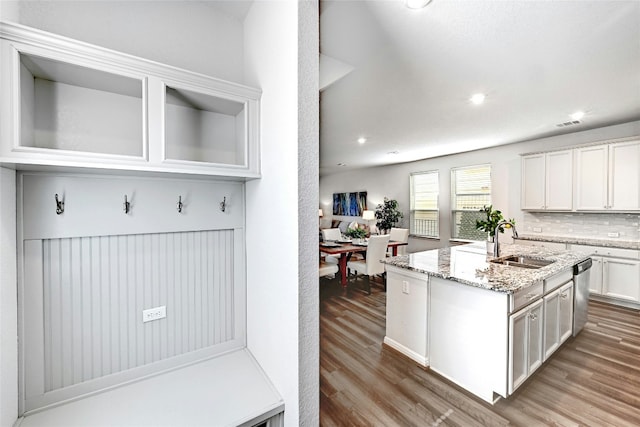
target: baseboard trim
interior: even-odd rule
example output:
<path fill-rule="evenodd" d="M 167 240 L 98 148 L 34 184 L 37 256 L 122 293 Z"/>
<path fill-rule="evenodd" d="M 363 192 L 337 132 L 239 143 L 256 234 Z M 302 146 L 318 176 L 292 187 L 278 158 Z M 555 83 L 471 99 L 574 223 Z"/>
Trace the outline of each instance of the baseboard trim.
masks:
<path fill-rule="evenodd" d="M 419 364 L 421 367 L 428 368 L 429 366 L 429 361 L 428 357 L 426 357 L 408 348 L 387 336 L 385 336 L 382 344 Z"/>

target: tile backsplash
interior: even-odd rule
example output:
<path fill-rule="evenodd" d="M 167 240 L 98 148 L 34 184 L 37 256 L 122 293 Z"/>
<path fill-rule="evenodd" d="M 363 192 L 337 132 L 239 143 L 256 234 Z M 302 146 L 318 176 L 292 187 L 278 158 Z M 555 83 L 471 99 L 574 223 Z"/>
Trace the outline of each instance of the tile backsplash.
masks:
<path fill-rule="evenodd" d="M 518 226 L 518 231 L 524 234 L 562 236 L 570 236 L 599 239 L 640 240 L 640 214 L 610 213 L 563 213 L 541 212 L 524 212 L 523 224 Z"/>

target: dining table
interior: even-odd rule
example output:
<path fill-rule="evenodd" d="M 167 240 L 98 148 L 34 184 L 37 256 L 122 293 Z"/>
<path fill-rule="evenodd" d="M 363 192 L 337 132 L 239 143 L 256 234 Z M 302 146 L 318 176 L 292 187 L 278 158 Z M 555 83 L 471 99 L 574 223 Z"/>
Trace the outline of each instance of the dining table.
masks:
<path fill-rule="evenodd" d="M 326 242 L 320 242 L 319 247 L 320 252 L 329 255 L 339 255 L 339 267 L 341 278 L 341 285 L 346 288 L 347 285 L 347 263 L 352 254 L 366 252 L 367 248 L 366 242 L 364 243 L 342 242 L 338 241 L 328 241 Z M 392 249 L 392 255 L 397 256 L 398 247 L 407 245 L 409 243 L 390 240 L 388 243 L 387 247 Z"/>

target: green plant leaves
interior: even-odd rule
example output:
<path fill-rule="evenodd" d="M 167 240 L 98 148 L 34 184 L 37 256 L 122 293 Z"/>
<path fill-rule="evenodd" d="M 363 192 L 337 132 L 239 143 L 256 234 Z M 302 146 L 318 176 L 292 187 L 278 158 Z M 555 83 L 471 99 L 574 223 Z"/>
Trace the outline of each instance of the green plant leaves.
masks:
<path fill-rule="evenodd" d="M 484 212 L 486 216 L 486 220 L 476 220 L 476 229 L 483 231 L 488 233 L 490 237 L 495 237 L 495 230 L 499 222 L 505 219 L 501 211 L 499 210 L 494 210 L 492 205 L 487 206 L 485 205 L 479 212 Z M 499 229 L 499 232 L 504 233 L 504 228 L 502 225 Z M 509 219 L 508 221 L 515 224 L 515 219 Z"/>
<path fill-rule="evenodd" d="M 378 221 L 376 225 L 380 230 L 389 230 L 395 226 L 403 217 L 403 213 L 398 209 L 399 204 L 398 204 L 397 200 L 385 198 L 382 204 L 377 205 L 375 212 L 375 216 Z"/>

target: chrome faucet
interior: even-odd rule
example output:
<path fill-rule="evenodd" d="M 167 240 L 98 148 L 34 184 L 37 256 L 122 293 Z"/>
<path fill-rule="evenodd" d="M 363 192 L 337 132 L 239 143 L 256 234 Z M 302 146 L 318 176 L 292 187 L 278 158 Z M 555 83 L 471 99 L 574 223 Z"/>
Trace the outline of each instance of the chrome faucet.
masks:
<path fill-rule="evenodd" d="M 515 238 L 519 237 L 514 223 L 510 221 L 506 220 L 503 220 L 499 222 L 495 228 L 494 233 L 495 238 L 493 252 L 493 256 L 498 258 L 499 254 L 499 231 L 500 227 L 501 227 L 508 224 L 512 229 L 513 237 Z"/>

